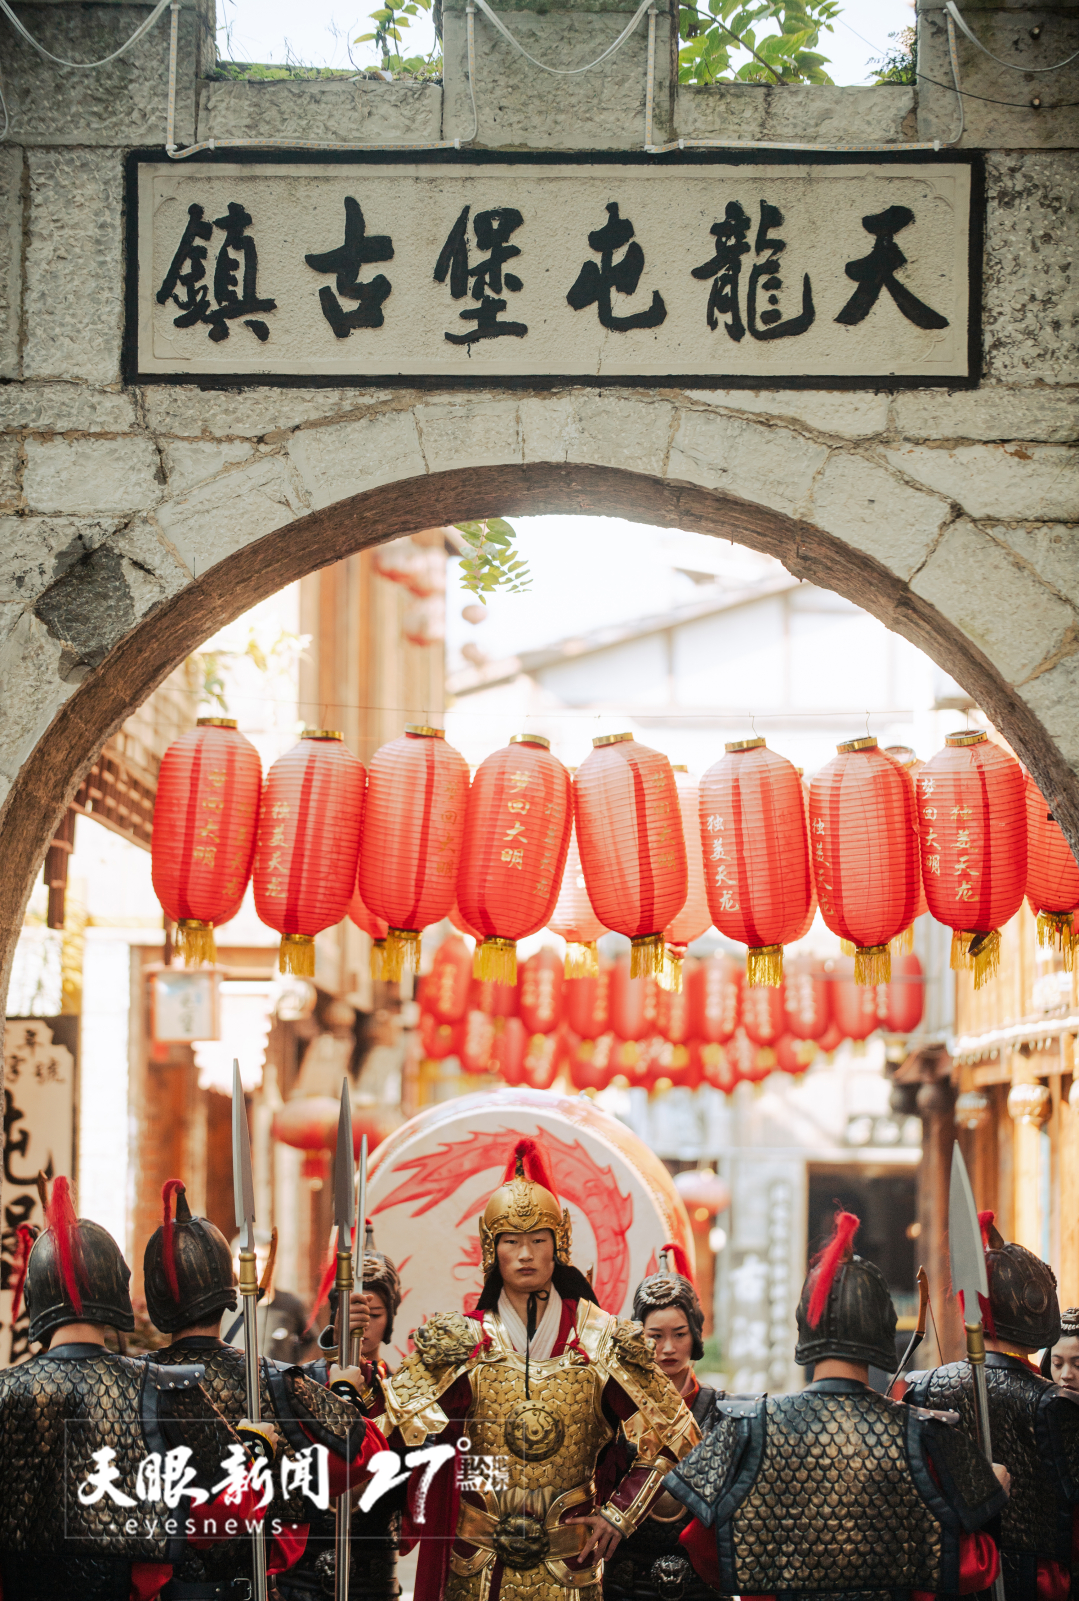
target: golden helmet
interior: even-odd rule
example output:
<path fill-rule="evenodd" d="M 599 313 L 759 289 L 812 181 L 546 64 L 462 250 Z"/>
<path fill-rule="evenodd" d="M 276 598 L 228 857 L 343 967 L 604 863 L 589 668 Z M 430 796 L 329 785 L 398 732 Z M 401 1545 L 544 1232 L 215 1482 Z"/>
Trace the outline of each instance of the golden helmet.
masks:
<path fill-rule="evenodd" d="M 568 1209 L 560 1209 L 545 1153 L 533 1138 L 518 1139 L 508 1163 L 502 1183 L 490 1198 L 480 1220 L 483 1274 L 485 1279 L 495 1265 L 497 1237 L 503 1233 L 528 1233 L 542 1229 L 550 1229 L 554 1235 L 556 1261 L 569 1265 L 571 1258 L 571 1226 Z"/>

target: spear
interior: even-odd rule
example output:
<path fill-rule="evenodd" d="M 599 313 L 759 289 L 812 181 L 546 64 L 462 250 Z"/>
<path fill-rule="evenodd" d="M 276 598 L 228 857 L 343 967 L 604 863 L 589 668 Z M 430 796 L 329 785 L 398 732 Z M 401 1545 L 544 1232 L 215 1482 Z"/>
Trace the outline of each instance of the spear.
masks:
<path fill-rule="evenodd" d="M 968 1358 L 973 1378 L 976 1430 L 980 1449 L 992 1467 L 993 1460 L 986 1374 L 984 1332 L 979 1295 L 988 1298 L 989 1292 L 980 1224 L 966 1165 L 957 1142 L 953 1147 L 949 1199 L 949 1245 L 953 1291 L 962 1296 L 963 1316 Z M 992 1588 L 994 1601 L 1005 1601 L 1003 1578 L 999 1570 Z"/>
<path fill-rule="evenodd" d="M 247 1416 L 253 1422 L 261 1421 L 261 1408 L 256 1313 L 259 1289 L 255 1243 L 255 1216 L 249 1128 L 238 1063 L 234 1058 L 232 1097 L 232 1146 L 235 1222 L 240 1235 L 239 1270 L 239 1291 L 242 1299 L 245 1355 L 245 1381 Z M 267 1585 L 265 1534 L 261 1522 L 252 1534 L 255 1601 L 266 1601 Z"/>
<path fill-rule="evenodd" d="M 919 1308 L 916 1326 L 901 1359 L 884 1392 L 887 1397 L 897 1382 L 904 1374 L 914 1354 L 924 1339 L 929 1298 L 929 1290 L 928 1277 L 924 1266 L 919 1266 L 916 1278 L 919 1294 Z"/>
<path fill-rule="evenodd" d="M 355 1239 L 353 1250 L 353 1280 L 357 1289 L 363 1290 L 364 1267 L 366 1208 L 368 1152 L 368 1139 L 365 1133 L 362 1138 L 357 1183 L 357 1193 Z M 360 1363 L 362 1335 L 360 1331 L 351 1336 L 350 1350 L 352 1366 L 356 1366 Z"/>
<path fill-rule="evenodd" d="M 352 1237 L 355 1195 L 353 1184 L 354 1150 L 348 1080 L 343 1078 L 335 1162 L 335 1223 L 337 1231 L 336 1266 L 338 1365 L 343 1369 L 350 1367 L 350 1300 L 353 1282 Z M 350 1562 L 350 1532 L 351 1498 L 347 1487 L 336 1503 L 335 1548 L 335 1601 L 348 1601 Z"/>

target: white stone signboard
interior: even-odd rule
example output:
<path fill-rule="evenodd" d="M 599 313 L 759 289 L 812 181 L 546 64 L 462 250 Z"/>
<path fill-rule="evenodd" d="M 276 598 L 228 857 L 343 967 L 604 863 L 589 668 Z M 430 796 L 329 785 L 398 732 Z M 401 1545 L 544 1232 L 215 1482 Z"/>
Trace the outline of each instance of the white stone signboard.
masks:
<path fill-rule="evenodd" d="M 919 157 L 686 152 L 666 157 L 544 157 L 448 152 L 447 156 L 264 160 L 253 154 L 241 161 L 216 156 L 179 163 L 136 154 L 129 162 L 126 375 L 130 381 L 447 385 L 583 383 L 768 387 L 967 385 L 977 382 L 981 171 L 977 158 L 927 152 Z"/>

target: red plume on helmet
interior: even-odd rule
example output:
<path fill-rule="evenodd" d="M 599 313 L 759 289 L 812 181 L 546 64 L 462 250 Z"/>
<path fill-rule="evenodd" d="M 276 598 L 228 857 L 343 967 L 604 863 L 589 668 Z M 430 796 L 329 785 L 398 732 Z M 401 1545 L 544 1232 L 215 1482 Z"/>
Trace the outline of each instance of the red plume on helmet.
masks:
<path fill-rule="evenodd" d="M 667 1261 L 667 1270 L 681 1275 L 696 1289 L 695 1279 L 685 1251 L 678 1243 L 668 1242 L 661 1249 L 661 1255 L 666 1255 Z"/>
<path fill-rule="evenodd" d="M 992 1209 L 978 1212 L 978 1219 L 984 1252 L 1002 1247 L 1004 1241 L 995 1227 L 995 1213 Z M 991 1338 L 996 1338 L 996 1332 L 991 1303 L 991 1282 L 990 1285 L 990 1297 L 978 1295 L 984 1331 Z M 990 1279 L 991 1264 L 987 1259 L 986 1263 L 987 1283 Z M 965 1315 L 962 1292 L 960 1294 L 961 1309 Z"/>
<path fill-rule="evenodd" d="M 162 1188 L 163 1218 L 162 1259 L 169 1291 L 174 1301 L 179 1302 L 180 1294 L 175 1254 L 175 1232 L 172 1205 L 174 1196 L 186 1195 L 185 1183 L 177 1179 L 168 1179 Z"/>
<path fill-rule="evenodd" d="M 87 1276 L 77 1229 L 77 1220 L 71 1196 L 69 1180 L 63 1175 L 56 1177 L 46 1213 L 47 1227 L 54 1237 L 61 1280 L 66 1298 L 79 1316 L 82 1312 L 82 1300 L 78 1280 L 87 1286 Z"/>
<path fill-rule="evenodd" d="M 17 1241 L 13 1266 L 11 1324 L 13 1328 L 17 1322 L 21 1311 L 23 1294 L 29 1261 L 30 1252 L 37 1237 L 38 1231 L 36 1227 L 25 1223 L 17 1225 L 16 1231 Z"/>
<path fill-rule="evenodd" d="M 815 1277 L 807 1314 L 809 1327 L 817 1329 L 824 1314 L 838 1268 L 842 1262 L 849 1261 L 853 1254 L 852 1245 L 854 1237 L 860 1225 L 860 1220 L 856 1215 L 841 1210 L 836 1213 L 833 1234 L 814 1261 Z"/>
<path fill-rule="evenodd" d="M 558 1193 L 551 1172 L 547 1154 L 534 1138 L 521 1138 L 516 1143 L 512 1154 L 506 1166 L 503 1182 L 508 1183 L 517 1175 L 518 1162 L 520 1163 L 524 1177 L 544 1187 L 557 1198 Z"/>

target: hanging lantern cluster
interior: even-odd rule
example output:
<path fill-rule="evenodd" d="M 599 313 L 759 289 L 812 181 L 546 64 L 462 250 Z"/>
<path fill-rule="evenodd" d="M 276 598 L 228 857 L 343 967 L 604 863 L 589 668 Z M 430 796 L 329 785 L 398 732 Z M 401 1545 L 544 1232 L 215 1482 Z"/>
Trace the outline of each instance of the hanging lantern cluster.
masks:
<path fill-rule="evenodd" d="M 1037 919 L 1038 940 L 1043 947 L 1056 948 L 1062 953 L 1066 970 L 1071 971 L 1074 964 L 1075 914 L 1079 909 L 1079 866 L 1042 792 L 1028 772 L 1025 776 L 1025 796 L 1027 835 L 1027 872 L 1025 893 Z"/>

